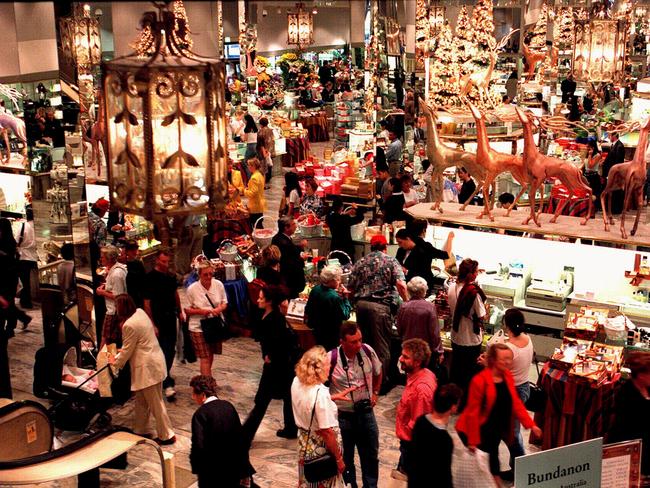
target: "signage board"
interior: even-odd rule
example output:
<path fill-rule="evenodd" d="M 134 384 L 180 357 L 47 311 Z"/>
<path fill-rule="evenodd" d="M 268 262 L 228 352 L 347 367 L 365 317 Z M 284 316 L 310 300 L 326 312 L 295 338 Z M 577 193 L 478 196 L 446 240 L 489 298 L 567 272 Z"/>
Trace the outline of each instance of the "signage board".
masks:
<path fill-rule="evenodd" d="M 515 488 L 600 488 L 603 447 L 602 437 L 595 439 L 526 455 L 515 459 Z"/>

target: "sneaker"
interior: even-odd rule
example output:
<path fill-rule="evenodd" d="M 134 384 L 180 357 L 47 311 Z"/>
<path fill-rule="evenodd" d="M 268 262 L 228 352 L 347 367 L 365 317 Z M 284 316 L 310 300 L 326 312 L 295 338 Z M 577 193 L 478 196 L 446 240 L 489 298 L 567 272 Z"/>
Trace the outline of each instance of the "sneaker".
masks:
<path fill-rule="evenodd" d="M 26 319 L 22 322 L 22 328 L 23 330 L 27 329 L 27 328 L 33 319 L 31 316 L 27 315 Z"/>
<path fill-rule="evenodd" d="M 158 438 L 154 439 L 156 443 L 162 446 L 173 445 L 176 441 L 176 437 L 175 435 L 170 438 L 166 440 L 162 440 Z"/>
<path fill-rule="evenodd" d="M 285 428 L 281 429 L 276 432 L 276 436 L 287 439 L 296 439 L 297 437 L 297 431 L 295 430 L 289 430 Z"/>
<path fill-rule="evenodd" d="M 398 469 L 393 469 L 391 473 L 391 478 L 398 480 L 404 481 L 408 481 L 408 476 L 404 473 Z"/>
<path fill-rule="evenodd" d="M 164 393 L 165 397 L 169 400 L 175 397 L 176 393 L 176 392 L 173 387 L 169 386 L 164 389 Z"/>

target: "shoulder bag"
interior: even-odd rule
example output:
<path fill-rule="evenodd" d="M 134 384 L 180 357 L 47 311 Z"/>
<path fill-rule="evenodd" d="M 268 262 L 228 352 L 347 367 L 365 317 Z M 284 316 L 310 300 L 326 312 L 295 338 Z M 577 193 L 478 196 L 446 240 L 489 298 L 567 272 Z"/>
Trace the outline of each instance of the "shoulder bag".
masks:
<path fill-rule="evenodd" d="M 225 322 L 221 315 L 215 315 L 217 316 L 208 317 L 201 319 L 200 324 L 202 332 L 203 333 L 205 342 L 211 344 L 223 341 L 223 340 L 227 339 L 227 327 Z M 207 292 L 205 295 L 212 308 L 216 308 L 211 301 Z"/>
<path fill-rule="evenodd" d="M 328 450 L 326 453 L 308 460 L 304 459 L 303 471 L 306 480 L 310 483 L 317 483 L 337 476 L 338 472 L 338 468 L 336 460 Z M 311 416 L 305 448 L 303 450 L 303 458 L 305 457 L 306 451 L 306 446 L 309 440 L 312 425 L 315 413 L 315 409 L 318 397 L 319 391 L 317 391 L 316 397 L 312 411 Z"/>

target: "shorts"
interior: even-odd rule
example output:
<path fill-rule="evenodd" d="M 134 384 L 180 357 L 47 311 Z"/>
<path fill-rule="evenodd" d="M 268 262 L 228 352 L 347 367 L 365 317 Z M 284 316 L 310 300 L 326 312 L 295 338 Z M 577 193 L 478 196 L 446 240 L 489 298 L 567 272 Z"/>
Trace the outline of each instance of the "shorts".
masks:
<path fill-rule="evenodd" d="M 192 343 L 195 353 L 198 358 L 210 358 L 214 354 L 222 354 L 222 342 L 211 343 L 207 343 L 202 332 L 198 332 L 190 331 L 190 335 Z"/>

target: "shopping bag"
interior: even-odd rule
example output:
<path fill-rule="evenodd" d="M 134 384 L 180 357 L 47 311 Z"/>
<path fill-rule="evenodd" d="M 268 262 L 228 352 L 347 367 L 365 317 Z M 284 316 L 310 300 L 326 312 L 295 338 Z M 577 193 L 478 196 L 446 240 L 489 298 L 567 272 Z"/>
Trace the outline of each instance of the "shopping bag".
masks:
<path fill-rule="evenodd" d="M 487 342 L 487 348 L 488 348 L 493 345 L 499 343 L 504 343 L 506 342 L 508 338 L 503 329 L 500 329 L 496 331 L 496 332 Z"/>
<path fill-rule="evenodd" d="M 498 488 L 490 471 L 489 466 L 489 455 L 477 448 L 475 452 L 471 452 L 463 443 L 460 439 L 457 434 L 452 434 L 452 438 L 454 446 L 452 458 L 452 478 L 454 487 L 471 488 Z"/>

